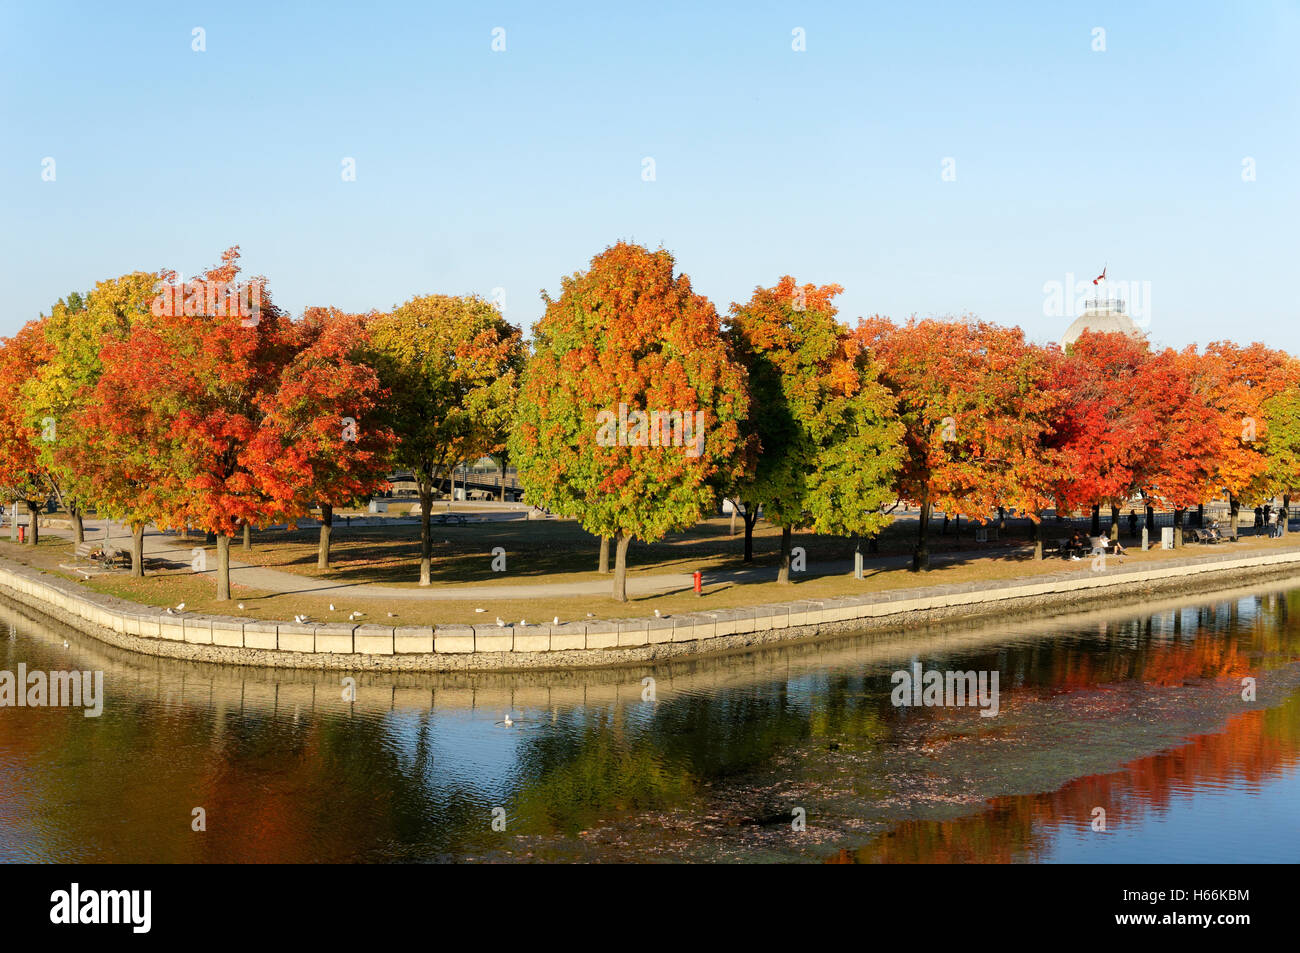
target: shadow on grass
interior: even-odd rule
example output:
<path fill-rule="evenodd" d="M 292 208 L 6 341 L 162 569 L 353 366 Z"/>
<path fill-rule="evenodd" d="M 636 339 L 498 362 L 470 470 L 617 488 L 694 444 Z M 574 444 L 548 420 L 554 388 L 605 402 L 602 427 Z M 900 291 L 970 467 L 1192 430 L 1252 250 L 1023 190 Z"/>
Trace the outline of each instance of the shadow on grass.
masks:
<path fill-rule="evenodd" d="M 600 542 L 571 521 L 494 522 L 433 527 L 432 583 L 438 584 L 477 584 L 502 580 L 502 574 L 492 570 L 493 547 L 506 550 L 508 579 L 520 581 L 567 574 L 595 575 Z M 347 584 L 410 585 L 417 580 L 420 554 L 419 527 L 414 525 L 349 527 L 336 523 L 332 536 L 330 571 L 316 570 L 318 529 L 255 531 L 252 552 L 244 552 L 238 539 L 232 541 L 231 559 L 320 581 L 322 589 Z M 628 554 L 629 573 L 690 573 L 698 568 L 713 580 L 767 581 L 779 564 L 780 529 L 762 522 L 754 534 L 754 561 L 743 562 L 744 533 L 731 534 L 728 519 L 717 518 L 654 543 L 632 542 Z M 967 527 L 965 538 L 933 531 L 928 540 L 934 568 L 980 562 L 1033 562 L 1032 538 L 1027 520 L 1022 527 L 1009 526 L 999 541 L 975 543 Z M 792 544 L 803 548 L 812 574 L 851 569 L 854 544 L 850 539 L 795 532 Z M 878 552 L 863 555 L 872 575 L 909 566 L 915 539 L 914 519 L 890 525 L 878 540 Z M 201 538 L 173 537 L 178 548 L 204 544 Z"/>

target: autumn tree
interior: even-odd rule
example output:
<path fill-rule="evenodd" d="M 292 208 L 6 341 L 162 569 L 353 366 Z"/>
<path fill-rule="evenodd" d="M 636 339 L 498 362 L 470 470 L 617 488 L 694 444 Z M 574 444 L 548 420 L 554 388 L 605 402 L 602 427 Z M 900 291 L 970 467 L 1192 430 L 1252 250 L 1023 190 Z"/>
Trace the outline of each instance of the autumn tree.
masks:
<path fill-rule="evenodd" d="M 1059 506 L 1067 510 L 1092 508 L 1095 516 L 1103 505 L 1110 505 L 1112 538 L 1118 531 L 1118 507 L 1135 495 L 1147 491 L 1158 469 L 1165 450 L 1159 416 L 1162 402 L 1151 400 L 1153 388 L 1165 386 L 1165 366 L 1144 341 L 1122 333 L 1086 332 L 1070 345 L 1060 371 L 1069 395 L 1059 427 L 1060 445 L 1066 461 L 1057 486 Z"/>
<path fill-rule="evenodd" d="M 898 496 L 920 507 L 918 540 L 912 564 L 915 570 L 929 569 L 927 534 L 931 508 L 982 521 L 998 506 L 1016 507 L 1041 522 L 1041 512 L 1048 504 L 1061 461 L 1052 444 L 1053 426 L 1065 397 L 1057 382 L 1053 362 L 1044 349 L 1027 344 L 1019 328 L 1008 329 L 977 321 L 912 320 L 901 327 L 879 317 L 862 322 L 854 333 L 881 367 L 880 380 L 895 395 L 904 428 L 904 459 L 898 483 Z"/>
<path fill-rule="evenodd" d="M 172 306 L 152 307 L 151 320 L 134 324 L 125 340 L 107 343 L 101 352 L 103 371 L 79 426 L 82 433 L 96 435 L 86 459 L 101 482 L 94 498 L 104 499 L 112 514 L 129 522 L 139 549 L 146 521 L 163 528 L 197 527 L 217 535 L 217 599 L 230 599 L 230 539 L 245 524 L 259 524 L 279 512 L 279 504 L 266 493 L 253 443 L 295 348 L 288 319 L 271 301 L 264 277 L 254 277 L 243 285 L 244 295 L 237 294 L 238 248 L 230 248 L 222 256 L 222 263 L 183 287 L 165 284 L 160 301 L 170 299 Z"/>
<path fill-rule="evenodd" d="M 731 464 L 748 401 L 743 369 L 731 359 L 715 306 L 692 290 L 688 276 L 674 273 L 673 255 L 620 241 L 594 257 L 586 271 L 564 278 L 558 299 L 543 295 L 546 310 L 534 330 L 534 348 L 523 383 L 510 449 L 529 501 L 578 520 L 593 536 L 613 538 L 615 554 L 613 598 L 626 602 L 627 549 L 632 538 L 651 541 L 692 526 L 716 504 L 712 477 Z"/>
<path fill-rule="evenodd" d="M 478 296 L 431 295 L 416 297 L 372 322 L 370 356 L 390 397 L 386 400 L 386 421 L 398 439 L 393 463 L 411 470 L 417 484 L 421 508 L 420 586 L 431 584 L 431 510 L 435 485 L 460 462 L 478 458 L 499 446 L 500 434 L 509 413 L 523 356 L 520 330 L 507 323 L 494 305 Z"/>
<path fill-rule="evenodd" d="M 1203 503 L 1207 495 L 1215 491 L 1218 456 L 1224 447 L 1222 413 L 1206 399 L 1205 389 L 1197 384 L 1202 368 L 1202 359 L 1193 346 L 1180 351 L 1165 349 L 1155 353 L 1143 377 L 1142 398 L 1150 407 L 1153 430 L 1159 439 L 1159 445 L 1148 462 L 1143 495 L 1175 510 L 1175 545 L 1181 545 L 1185 514 L 1188 509 Z"/>
<path fill-rule="evenodd" d="M 0 340 L 0 490 L 14 505 L 13 517 L 16 522 L 18 503 L 24 504 L 31 515 L 28 544 L 36 547 L 39 537 L 37 513 L 55 489 L 55 483 L 41 446 L 48 431 L 34 421 L 23 391 L 24 382 L 39 371 L 49 356 L 41 321 L 33 321 L 23 326 L 14 337 Z"/>
<path fill-rule="evenodd" d="M 275 390 L 263 396 L 263 418 L 250 446 L 250 467 L 281 518 L 294 521 L 318 502 L 321 513 L 317 568 L 328 569 L 334 508 L 358 500 L 386 486 L 390 458 L 396 441 L 393 432 L 379 420 L 378 408 L 387 395 L 365 357 L 372 315 L 347 314 L 333 308 L 309 308 L 293 327 L 295 355 L 281 373 Z"/>
<path fill-rule="evenodd" d="M 1270 458 L 1265 449 L 1270 421 L 1278 419 L 1265 411 L 1265 406 L 1276 396 L 1296 382 L 1294 361 L 1284 352 L 1268 348 L 1259 343 L 1243 346 L 1223 341 L 1211 343 L 1194 363 L 1193 388 L 1211 411 L 1217 427 L 1217 442 L 1208 492 L 1216 495 L 1221 492 L 1228 493 L 1232 534 L 1236 535 L 1241 499 L 1256 500 L 1272 494 Z"/>
<path fill-rule="evenodd" d="M 752 559 L 752 534 L 759 506 L 782 531 L 779 582 L 789 582 L 792 529 L 811 526 L 819 532 L 860 537 L 874 535 L 890 520 L 883 508 L 895 500 L 895 477 L 902 460 L 902 425 L 894 413 L 895 397 L 875 380 L 875 370 L 861 344 L 837 319 L 833 298 L 843 290 L 838 286 L 799 285 L 788 275 L 771 288 L 757 288 L 747 304 L 732 304 L 729 332 L 737 357 L 747 372 L 751 410 L 741 426 L 741 450 L 754 446 L 756 461 L 744 468 L 733 489 L 735 500 L 744 502 L 746 562 Z"/>

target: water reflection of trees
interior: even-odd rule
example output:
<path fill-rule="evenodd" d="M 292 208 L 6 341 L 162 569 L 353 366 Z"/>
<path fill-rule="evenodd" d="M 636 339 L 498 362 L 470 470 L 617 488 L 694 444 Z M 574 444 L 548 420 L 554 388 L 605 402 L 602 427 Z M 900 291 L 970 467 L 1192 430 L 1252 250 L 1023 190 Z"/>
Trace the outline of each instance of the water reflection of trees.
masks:
<path fill-rule="evenodd" d="M 1062 829 L 1091 833 L 1093 807 L 1104 806 L 1110 832 L 1138 823 L 1149 812 L 1167 810 L 1174 798 L 1200 788 L 1257 787 L 1300 764 L 1300 695 L 1295 695 L 1279 708 L 1245 712 L 1232 718 L 1222 732 L 1197 736 L 1184 745 L 1132 762 L 1119 771 L 1079 778 L 1050 793 L 992 799 L 985 811 L 953 820 L 909 820 L 856 851 L 841 850 L 830 861 L 842 863 L 992 863 L 1039 860 Z"/>

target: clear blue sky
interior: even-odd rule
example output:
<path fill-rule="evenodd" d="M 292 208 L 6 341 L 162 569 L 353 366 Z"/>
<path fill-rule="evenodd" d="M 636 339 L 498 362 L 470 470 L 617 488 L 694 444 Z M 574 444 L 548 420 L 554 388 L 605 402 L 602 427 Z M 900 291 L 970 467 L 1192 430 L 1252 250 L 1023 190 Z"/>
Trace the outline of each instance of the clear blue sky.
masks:
<path fill-rule="evenodd" d="M 309 304 L 383 310 L 416 294 L 506 291 L 507 318 L 528 328 L 542 312 L 538 294 L 620 237 L 665 248 L 720 309 L 789 272 L 802 281 L 843 284 L 842 316 L 975 314 L 1053 341 L 1069 320 L 1044 316 L 1044 283 L 1096 274 L 1151 284 L 1150 335 L 1163 344 L 1258 339 L 1300 353 L 1300 289 L 1294 279 L 1300 214 L 1300 10 L 1295 3 L 1019 3 L 986 13 L 973 4 L 645 4 L 242 3 L 5 3 L 0 8 L 0 295 L 0 334 L 9 334 L 67 292 L 130 270 L 170 267 L 189 275 L 217 261 L 223 247 L 241 244 L 247 273 L 267 274 L 276 301 L 296 313 Z M 356 159 L 357 181 L 341 181 L 342 158 Z M 1242 182 L 1242 158 L 1256 160 L 1257 181 Z M 206 30 L 206 53 L 191 50 L 193 27 Z M 491 51 L 493 27 L 506 29 L 506 51 Z M 43 158 L 55 158 L 55 182 L 41 181 Z M 806 30 L 806 52 L 792 51 L 793 28 Z M 955 158 L 956 181 L 941 180 L 943 158 Z M 1092 51 L 1094 27 L 1105 28 L 1106 52 Z M 641 179 L 645 156 L 656 160 L 656 182 Z"/>

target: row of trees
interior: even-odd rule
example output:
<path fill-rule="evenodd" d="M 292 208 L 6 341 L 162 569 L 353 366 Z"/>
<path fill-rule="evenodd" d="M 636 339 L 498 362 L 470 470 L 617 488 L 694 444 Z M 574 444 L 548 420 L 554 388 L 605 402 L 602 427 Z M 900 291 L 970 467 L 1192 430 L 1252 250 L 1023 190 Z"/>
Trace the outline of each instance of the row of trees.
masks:
<path fill-rule="evenodd" d="M 132 574 L 144 575 L 143 535 L 146 525 L 198 528 L 216 537 L 218 599 L 229 599 L 230 540 L 256 526 L 297 519 L 317 505 L 321 512 L 319 567 L 328 568 L 332 511 L 385 487 L 392 467 L 410 467 L 420 482 L 424 508 L 422 582 L 429 582 L 429 504 L 439 469 L 502 445 L 504 422 L 523 354 L 519 333 L 481 298 L 418 297 L 386 314 L 348 314 L 332 308 L 310 308 L 295 322 L 273 303 L 264 278 L 256 276 L 243 285 L 243 299 L 258 302 L 252 315 L 234 306 L 239 249 L 225 251 L 221 264 L 172 292 L 174 272 L 139 272 L 99 283 L 87 295 L 73 294 L 0 345 L 0 491 L 34 510 L 51 496 L 70 512 L 80 542 L 82 513 L 92 510 L 132 528 Z M 178 307 L 158 307 L 161 292 Z"/>
<path fill-rule="evenodd" d="M 229 598 L 229 542 L 251 528 L 321 510 L 320 568 L 328 568 L 332 510 L 373 493 L 395 467 L 412 470 L 422 510 L 420 583 L 430 584 L 430 512 L 435 486 L 458 464 L 490 455 L 514 461 L 529 501 L 572 518 L 601 540 L 601 571 L 613 546 L 615 598 L 625 599 L 627 545 L 690 528 L 726 497 L 744 506 L 746 560 L 758 511 L 782 528 L 781 581 L 788 581 L 794 529 L 871 540 L 901 501 L 921 507 L 914 568 L 927 568 L 926 523 L 932 509 L 981 521 L 1012 507 L 1041 525 L 1046 509 L 1108 508 L 1115 533 L 1119 507 L 1136 496 L 1179 513 L 1226 492 L 1235 518 L 1240 502 L 1290 494 L 1300 475 L 1300 361 L 1261 345 L 1156 350 L 1126 335 L 1084 334 L 1068 352 L 1027 342 L 1021 332 L 974 320 L 842 323 L 834 303 L 840 286 L 800 285 L 787 276 L 721 315 L 664 252 L 620 242 L 601 253 L 549 298 L 529 346 L 493 305 L 477 297 L 419 296 L 386 313 L 352 314 L 311 307 L 296 322 L 275 306 L 262 276 L 242 285 L 255 311 L 225 305 L 238 273 L 238 249 L 158 307 L 159 289 L 173 288 L 174 274 L 138 272 L 100 283 L 87 295 L 73 294 L 0 345 L 0 491 L 32 506 L 53 495 L 71 512 L 79 540 L 81 514 L 93 509 L 133 528 L 132 572 L 143 574 L 143 527 L 197 527 L 217 536 L 219 598 Z"/>
<path fill-rule="evenodd" d="M 875 316 L 850 327 L 839 320 L 834 302 L 840 286 L 799 285 L 789 276 L 732 306 L 725 320 L 674 271 L 671 256 L 620 243 L 594 258 L 588 271 L 567 279 L 537 327 L 510 446 L 529 497 L 620 543 L 615 595 L 621 598 L 621 550 L 629 537 L 652 539 L 693 525 L 720 495 L 744 505 L 746 560 L 752 558 L 752 531 L 759 510 L 782 529 L 780 580 L 787 582 L 794 529 L 865 539 L 876 536 L 900 501 L 921 509 L 913 568 L 928 569 L 927 524 L 932 510 L 982 521 L 1013 508 L 1038 526 L 1037 557 L 1042 558 L 1043 513 L 1092 508 L 1094 525 L 1108 506 L 1112 535 L 1118 535 L 1119 508 L 1134 498 L 1174 510 L 1181 526 L 1184 511 L 1227 493 L 1235 526 L 1241 501 L 1289 496 L 1300 479 L 1300 362 L 1280 350 L 1219 342 L 1203 350 L 1158 350 L 1128 335 L 1086 333 L 1068 350 L 1026 342 L 1022 332 L 971 319 L 910 321 L 901 325 Z M 633 443 L 605 446 L 593 438 L 593 421 L 603 411 L 620 406 L 703 410 L 709 423 L 704 453 L 691 457 Z"/>

